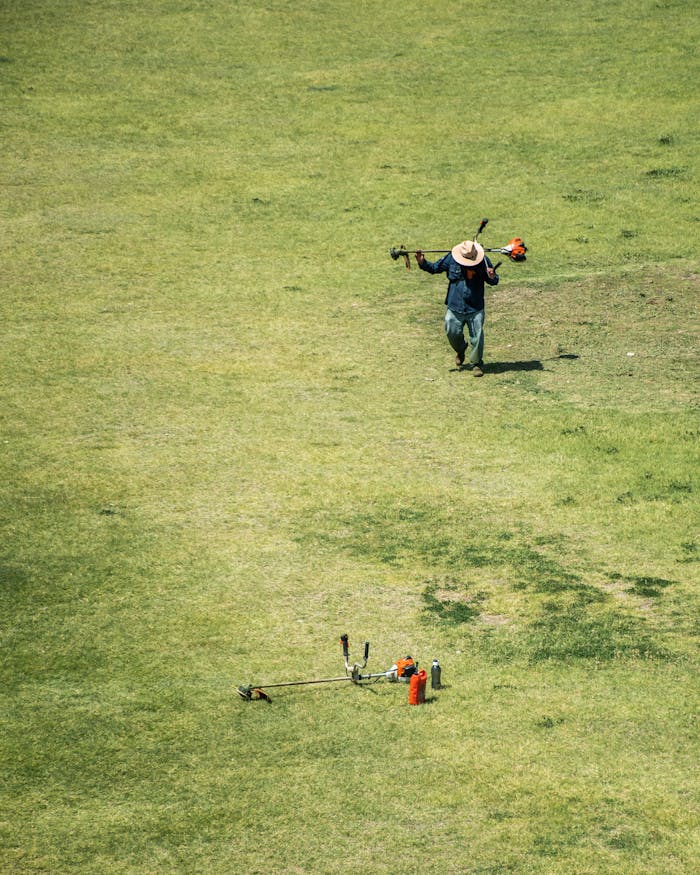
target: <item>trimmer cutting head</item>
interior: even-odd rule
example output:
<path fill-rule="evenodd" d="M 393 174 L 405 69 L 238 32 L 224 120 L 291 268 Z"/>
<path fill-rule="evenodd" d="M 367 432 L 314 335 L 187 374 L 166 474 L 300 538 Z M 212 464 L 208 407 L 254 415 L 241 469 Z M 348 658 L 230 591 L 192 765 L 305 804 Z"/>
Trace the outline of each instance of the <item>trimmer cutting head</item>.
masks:
<path fill-rule="evenodd" d="M 244 700 L 261 699 L 271 703 L 271 699 L 265 691 L 259 688 L 255 688 L 250 686 L 239 686 L 236 691 Z"/>

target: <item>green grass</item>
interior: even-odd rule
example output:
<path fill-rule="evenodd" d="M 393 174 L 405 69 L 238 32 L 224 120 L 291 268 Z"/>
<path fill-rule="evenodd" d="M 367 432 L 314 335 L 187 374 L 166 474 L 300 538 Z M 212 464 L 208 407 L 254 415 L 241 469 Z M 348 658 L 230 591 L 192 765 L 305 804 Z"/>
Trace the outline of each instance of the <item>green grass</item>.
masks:
<path fill-rule="evenodd" d="M 20 873 L 482 873 L 687 875 L 700 865 L 698 752 L 698 401 L 697 23 L 682 2 L 508 4 L 292 2 L 5 0 L 0 11 L 1 238 L 0 557 L 2 657 L 0 869 Z M 481 240 L 495 247 L 520 234 L 531 248 L 525 264 L 505 264 L 487 302 L 486 376 L 456 371 L 442 328 L 444 282 L 390 260 L 390 246 L 446 247 L 472 234 L 483 215 L 491 220 Z M 354 657 L 368 637 L 373 671 L 410 652 L 424 666 L 438 656 L 446 685 L 422 708 L 409 708 L 405 686 L 342 684 L 273 691 L 273 704 L 240 701 L 237 685 L 339 675 L 341 632 L 349 632 Z"/>

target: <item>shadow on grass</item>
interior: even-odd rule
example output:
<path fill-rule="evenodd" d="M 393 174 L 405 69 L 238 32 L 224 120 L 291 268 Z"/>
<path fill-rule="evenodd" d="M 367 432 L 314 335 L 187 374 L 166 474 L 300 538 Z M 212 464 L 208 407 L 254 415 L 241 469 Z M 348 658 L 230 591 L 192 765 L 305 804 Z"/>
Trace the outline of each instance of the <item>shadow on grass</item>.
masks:
<path fill-rule="evenodd" d="M 542 362 L 539 360 L 531 360 L 527 361 L 499 362 L 490 362 L 485 366 L 486 373 L 497 374 L 512 372 L 521 372 L 540 371 L 544 369 Z"/>
<path fill-rule="evenodd" d="M 525 360 L 519 361 L 487 362 L 485 369 L 486 373 L 497 374 L 512 372 L 524 372 L 541 371 L 545 369 L 542 360 Z M 572 354 L 564 353 L 545 360 L 547 361 L 570 360 L 575 360 L 580 357 L 576 354 Z"/>
<path fill-rule="evenodd" d="M 539 360 L 530 360 L 528 361 L 498 362 L 487 362 L 484 367 L 485 374 L 498 374 L 512 372 L 540 371 L 544 369 L 542 362 Z M 464 365 L 451 368 L 452 372 L 462 372 L 469 373 L 472 369 L 470 365 Z"/>

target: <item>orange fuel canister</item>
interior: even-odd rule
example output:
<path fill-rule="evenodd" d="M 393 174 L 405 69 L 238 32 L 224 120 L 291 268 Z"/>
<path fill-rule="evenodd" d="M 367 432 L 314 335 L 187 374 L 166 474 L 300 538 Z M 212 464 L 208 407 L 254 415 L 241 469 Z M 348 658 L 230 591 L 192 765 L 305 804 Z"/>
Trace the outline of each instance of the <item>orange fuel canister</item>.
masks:
<path fill-rule="evenodd" d="M 427 677 L 426 671 L 421 669 L 410 677 L 408 703 L 412 705 L 417 705 L 425 703 L 425 692 Z"/>

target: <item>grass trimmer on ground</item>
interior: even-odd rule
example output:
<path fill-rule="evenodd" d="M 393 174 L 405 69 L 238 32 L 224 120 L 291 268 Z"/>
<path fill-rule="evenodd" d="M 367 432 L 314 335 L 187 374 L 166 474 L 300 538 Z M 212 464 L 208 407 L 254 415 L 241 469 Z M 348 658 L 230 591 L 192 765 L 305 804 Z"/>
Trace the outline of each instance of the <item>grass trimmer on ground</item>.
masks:
<path fill-rule="evenodd" d="M 521 237 L 514 237 L 505 246 L 498 248 L 490 248 L 484 247 L 485 252 L 499 253 L 507 256 L 510 260 L 518 262 L 526 260 L 526 255 L 528 248 Z M 410 255 L 420 251 L 426 254 L 447 254 L 451 249 L 424 249 L 417 247 L 409 249 L 404 246 L 400 248 L 392 247 L 389 254 L 394 261 L 403 258 L 406 268 L 410 271 Z M 481 221 L 477 230 L 471 239 L 475 242 L 490 220 L 485 217 Z M 498 268 L 502 262 L 499 261 L 493 268 Z"/>
<path fill-rule="evenodd" d="M 375 673 L 363 673 L 369 657 L 369 641 L 365 641 L 363 658 L 361 662 L 350 663 L 348 635 L 344 634 L 340 637 L 345 668 L 345 676 L 271 683 L 258 685 L 238 686 L 237 693 L 245 700 L 263 700 L 269 703 L 271 699 L 265 690 L 272 688 L 311 685 L 328 683 L 349 682 L 360 685 L 370 682 L 377 682 L 382 679 L 386 679 L 392 682 L 410 682 L 413 676 L 423 675 L 419 679 L 425 688 L 425 672 L 419 672 L 418 666 L 410 656 L 398 661 L 387 670 Z"/>

